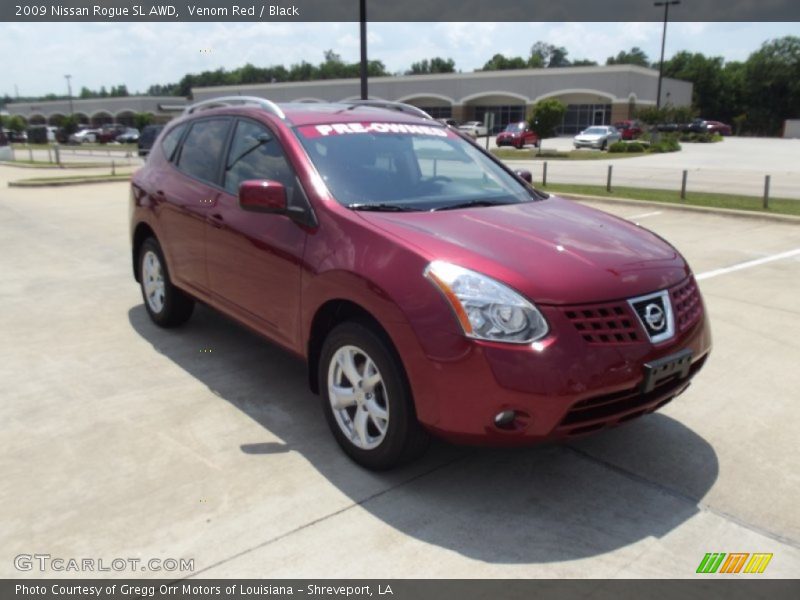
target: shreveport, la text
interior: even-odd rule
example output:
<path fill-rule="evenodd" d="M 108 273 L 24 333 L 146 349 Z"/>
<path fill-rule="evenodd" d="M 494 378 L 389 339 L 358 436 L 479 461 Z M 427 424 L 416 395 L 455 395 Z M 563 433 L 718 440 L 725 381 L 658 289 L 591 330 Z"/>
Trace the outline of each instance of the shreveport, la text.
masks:
<path fill-rule="evenodd" d="M 139 598 L 167 597 L 174 595 L 206 597 L 239 595 L 244 596 L 270 596 L 277 597 L 291 595 L 322 596 L 368 597 L 379 596 L 391 596 L 395 593 L 389 584 L 352 586 L 348 585 L 325 585 L 309 584 L 303 587 L 295 587 L 288 585 L 256 584 L 233 583 L 229 585 L 212 585 L 191 583 L 173 584 L 122 584 L 110 583 L 106 585 L 59 584 L 15 584 L 15 592 L 16 596 L 62 596 L 99 597 L 103 595 L 114 595 L 131 596 Z"/>

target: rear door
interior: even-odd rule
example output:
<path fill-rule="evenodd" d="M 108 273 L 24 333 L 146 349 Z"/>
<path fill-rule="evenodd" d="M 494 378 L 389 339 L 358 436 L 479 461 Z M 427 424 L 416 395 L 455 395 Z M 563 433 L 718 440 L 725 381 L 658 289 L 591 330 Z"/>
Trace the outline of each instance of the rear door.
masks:
<path fill-rule="evenodd" d="M 223 158 L 232 121 L 231 117 L 213 117 L 193 121 L 186 132 L 181 145 L 175 151 L 173 161 L 177 169 L 169 169 L 160 179 L 156 194 L 161 196 L 163 209 L 159 215 L 162 241 L 168 256 L 171 277 L 178 285 L 192 291 L 203 293 L 207 291 L 208 285 L 205 262 L 205 242 L 206 220 L 218 201 L 221 191 L 220 184 Z"/>
<path fill-rule="evenodd" d="M 239 208 L 238 191 L 241 182 L 247 180 L 274 180 L 285 185 L 289 205 L 299 205 L 307 202 L 295 174 L 278 140 L 265 125 L 242 117 L 236 122 L 225 164 L 222 181 L 224 187 L 209 215 L 206 242 L 206 255 L 209 283 L 215 299 L 227 311 L 289 348 L 298 349 L 299 331 L 300 279 L 306 230 L 286 215 L 248 212 Z"/>

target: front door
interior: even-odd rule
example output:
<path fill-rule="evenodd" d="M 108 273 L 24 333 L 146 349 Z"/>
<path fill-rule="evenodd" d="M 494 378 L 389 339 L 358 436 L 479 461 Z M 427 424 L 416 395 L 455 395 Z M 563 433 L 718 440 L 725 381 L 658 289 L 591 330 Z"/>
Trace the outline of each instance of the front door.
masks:
<path fill-rule="evenodd" d="M 210 287 L 215 298 L 226 310 L 285 346 L 299 351 L 300 274 L 306 236 L 305 229 L 287 216 L 276 214 L 265 214 L 243 211 L 238 205 L 238 189 L 241 182 L 247 180 L 273 180 L 284 184 L 290 204 L 298 192 L 299 184 L 277 139 L 265 126 L 247 119 L 239 119 L 236 124 L 225 166 L 222 192 L 209 216 L 206 238 L 206 263 Z"/>

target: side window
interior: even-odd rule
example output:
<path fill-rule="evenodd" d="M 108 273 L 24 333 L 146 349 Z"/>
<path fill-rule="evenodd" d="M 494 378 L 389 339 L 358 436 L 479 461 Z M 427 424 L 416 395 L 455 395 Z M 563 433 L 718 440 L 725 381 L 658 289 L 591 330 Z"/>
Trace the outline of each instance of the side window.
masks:
<path fill-rule="evenodd" d="M 277 181 L 286 187 L 287 198 L 292 199 L 295 185 L 295 176 L 277 140 L 265 127 L 247 120 L 241 120 L 237 123 L 227 160 L 224 181 L 224 187 L 230 194 L 237 195 L 239 186 L 242 181 L 254 179 L 265 179 Z"/>
<path fill-rule="evenodd" d="M 178 168 L 188 174 L 197 178 L 214 183 L 217 183 L 218 168 L 221 161 L 230 122 L 230 119 L 208 119 L 193 123 L 183 143 L 178 160 Z"/>
<path fill-rule="evenodd" d="M 181 124 L 183 125 L 176 126 L 165 135 L 161 143 L 164 154 L 167 160 L 172 160 L 172 158 L 182 135 L 186 128 L 186 124 Z"/>

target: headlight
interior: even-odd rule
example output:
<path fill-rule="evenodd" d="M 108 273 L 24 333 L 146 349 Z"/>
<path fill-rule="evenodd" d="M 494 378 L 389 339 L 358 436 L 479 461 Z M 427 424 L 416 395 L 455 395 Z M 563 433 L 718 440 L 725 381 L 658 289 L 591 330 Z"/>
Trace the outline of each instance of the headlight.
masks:
<path fill-rule="evenodd" d="M 487 276 L 443 261 L 432 261 L 425 270 L 424 275 L 438 287 L 450 304 L 464 332 L 468 337 L 484 340 L 517 343 L 531 343 L 543 337 L 548 333 L 547 323 L 536 307 L 517 292 Z"/>

